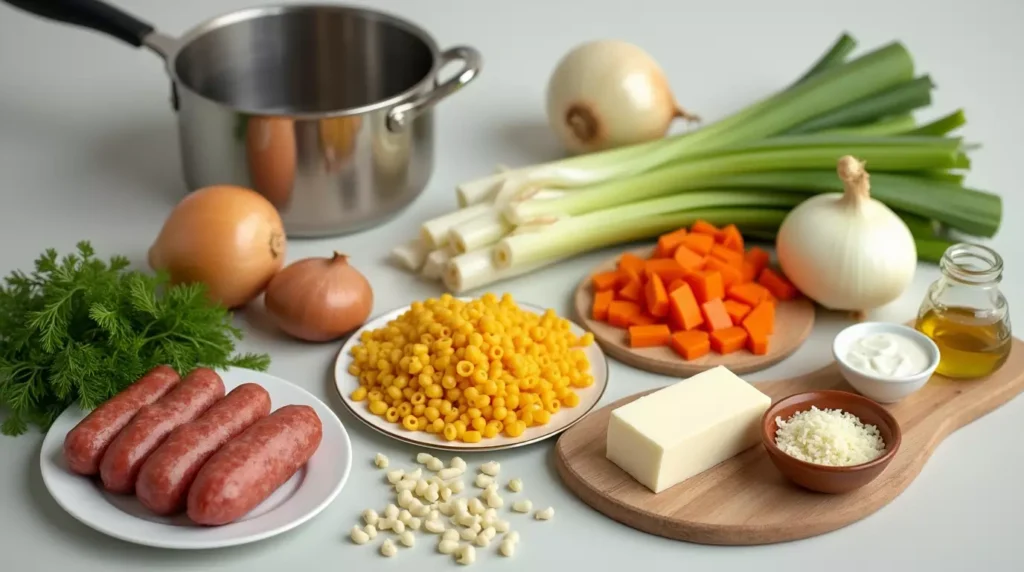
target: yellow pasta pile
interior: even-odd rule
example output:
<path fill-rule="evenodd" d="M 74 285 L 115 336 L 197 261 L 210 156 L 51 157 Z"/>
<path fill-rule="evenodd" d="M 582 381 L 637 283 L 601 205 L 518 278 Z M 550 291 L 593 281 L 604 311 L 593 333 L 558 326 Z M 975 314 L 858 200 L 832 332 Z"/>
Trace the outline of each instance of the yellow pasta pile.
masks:
<path fill-rule="evenodd" d="M 542 316 L 519 308 L 508 293 L 500 299 L 490 293 L 468 302 L 447 295 L 411 304 L 410 309 L 383 327 L 363 333 L 359 343 L 352 350 L 354 361 L 348 372 L 359 378 L 360 386 L 350 396 L 355 401 L 366 401 L 369 411 L 409 430 L 438 434 L 447 440 L 473 443 L 502 434 L 511 437 L 521 436 L 527 427 L 546 424 L 561 407 L 574 407 L 581 401 L 574 390 L 594 383 L 588 360 L 581 348 L 594 342 L 591 332 L 578 337 L 570 331 L 570 322 L 557 316 L 550 308 Z"/>

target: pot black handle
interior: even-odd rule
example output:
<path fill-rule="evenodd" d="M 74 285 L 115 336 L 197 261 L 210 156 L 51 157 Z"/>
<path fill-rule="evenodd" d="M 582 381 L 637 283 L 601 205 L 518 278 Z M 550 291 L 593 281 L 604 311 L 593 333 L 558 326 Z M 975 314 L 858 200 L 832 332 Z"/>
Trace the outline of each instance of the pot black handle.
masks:
<path fill-rule="evenodd" d="M 0 0 L 11 5 L 44 18 L 89 28 L 109 35 L 136 47 L 142 47 L 145 38 L 155 31 L 154 27 L 115 7 L 98 0 Z"/>

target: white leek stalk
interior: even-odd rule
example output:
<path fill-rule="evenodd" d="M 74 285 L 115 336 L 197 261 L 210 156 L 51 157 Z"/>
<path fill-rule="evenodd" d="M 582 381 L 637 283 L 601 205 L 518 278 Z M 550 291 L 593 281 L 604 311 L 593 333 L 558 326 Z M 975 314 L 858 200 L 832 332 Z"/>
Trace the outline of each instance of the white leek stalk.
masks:
<path fill-rule="evenodd" d="M 451 293 L 459 294 L 534 271 L 553 263 L 557 262 L 562 259 L 550 259 L 539 263 L 523 265 L 513 268 L 500 269 L 495 266 L 493 248 L 485 248 L 452 257 L 448 262 L 443 277 L 444 284 Z"/>
<path fill-rule="evenodd" d="M 488 212 L 454 227 L 450 232 L 449 242 L 459 254 L 469 252 L 494 244 L 511 231 L 512 227 L 497 209 L 493 209 Z"/>
<path fill-rule="evenodd" d="M 412 272 L 418 272 L 422 267 L 429 251 L 425 243 L 420 238 L 415 238 L 394 248 L 391 252 L 391 258 L 401 267 Z"/>
<path fill-rule="evenodd" d="M 863 313 L 892 302 L 902 294 L 911 283 L 917 266 L 917 252 L 914 237 L 904 221 L 886 205 L 870 196 L 869 176 L 862 163 L 851 156 L 843 156 L 838 163 L 837 172 L 844 185 L 844 192 L 820 194 L 806 200 L 790 212 L 779 229 L 776 246 L 780 266 L 788 278 L 800 291 L 826 308 Z"/>
<path fill-rule="evenodd" d="M 500 241 L 495 248 L 495 263 L 498 268 L 510 268 L 568 256 L 626 241 L 650 237 L 693 223 L 695 214 L 712 212 L 708 207 L 729 213 L 735 211 L 736 220 L 726 220 L 739 225 L 745 221 L 760 222 L 760 211 L 754 210 L 755 216 L 750 219 L 750 210 L 733 209 L 720 207 L 755 207 L 762 210 L 767 216 L 776 214 L 773 207 L 793 207 L 805 198 L 797 193 L 727 190 L 691 192 L 598 211 L 557 221 L 548 225 L 537 225 L 528 232 L 521 232 L 522 226 Z M 717 223 L 722 218 L 716 218 L 707 222 Z M 774 224 L 779 225 L 780 217 Z"/>
<path fill-rule="evenodd" d="M 447 247 L 432 250 L 427 256 L 425 262 L 420 273 L 425 278 L 431 280 L 438 280 L 442 278 L 444 274 L 446 266 L 449 260 L 455 253 Z"/>
<path fill-rule="evenodd" d="M 454 226 L 486 213 L 493 208 L 490 204 L 480 203 L 457 210 L 424 222 L 421 226 L 421 238 L 428 248 L 435 250 L 445 246 L 448 242 L 450 231 Z"/>

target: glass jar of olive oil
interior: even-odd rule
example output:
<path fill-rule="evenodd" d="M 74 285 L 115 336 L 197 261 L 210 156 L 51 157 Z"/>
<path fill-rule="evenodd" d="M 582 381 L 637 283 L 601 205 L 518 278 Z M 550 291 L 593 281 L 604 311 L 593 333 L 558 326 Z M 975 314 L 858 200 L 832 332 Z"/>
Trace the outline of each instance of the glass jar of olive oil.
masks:
<path fill-rule="evenodd" d="M 1003 365 L 1009 356 L 1012 343 L 1011 327 L 1007 301 L 999 289 L 1003 267 L 1002 259 L 994 250 L 978 244 L 958 243 L 947 249 L 940 262 L 942 276 L 930 286 L 917 317 L 916 328 L 934 341 L 940 350 L 940 361 L 936 373 L 952 378 L 971 379 L 987 376 Z"/>

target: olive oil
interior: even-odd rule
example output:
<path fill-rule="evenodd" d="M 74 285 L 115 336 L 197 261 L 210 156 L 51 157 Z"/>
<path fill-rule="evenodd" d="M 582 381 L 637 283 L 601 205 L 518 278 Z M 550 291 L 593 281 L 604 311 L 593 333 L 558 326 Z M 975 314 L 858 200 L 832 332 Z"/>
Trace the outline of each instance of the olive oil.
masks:
<path fill-rule="evenodd" d="M 1011 350 L 1012 340 L 1008 322 L 997 313 L 993 315 L 964 307 L 931 308 L 918 319 L 916 328 L 934 341 L 940 350 L 940 362 L 935 373 L 952 378 L 966 379 L 984 377 L 999 369 L 1006 361 Z"/>

